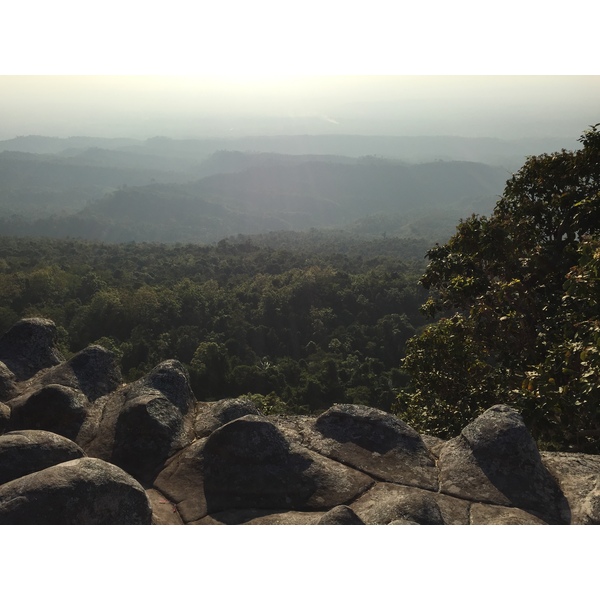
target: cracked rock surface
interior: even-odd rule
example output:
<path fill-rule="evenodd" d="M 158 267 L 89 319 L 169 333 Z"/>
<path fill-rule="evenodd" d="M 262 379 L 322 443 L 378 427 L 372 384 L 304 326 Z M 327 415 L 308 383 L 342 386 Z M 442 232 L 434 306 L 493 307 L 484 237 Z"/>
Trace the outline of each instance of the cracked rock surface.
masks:
<path fill-rule="evenodd" d="M 165 361 L 137 381 L 124 385 L 113 355 L 101 346 L 90 346 L 65 362 L 55 347 L 56 331 L 52 321 L 26 318 L 0 338 L 0 524 L 146 524 L 169 525 L 275 524 L 366 525 L 600 524 L 600 456 L 539 451 L 518 412 L 509 406 L 495 405 L 466 426 L 458 437 L 446 441 L 422 435 L 393 415 L 367 406 L 336 404 L 319 416 L 265 416 L 247 397 L 230 398 L 212 402 L 197 402 L 191 390 L 187 372 L 179 361 Z"/>

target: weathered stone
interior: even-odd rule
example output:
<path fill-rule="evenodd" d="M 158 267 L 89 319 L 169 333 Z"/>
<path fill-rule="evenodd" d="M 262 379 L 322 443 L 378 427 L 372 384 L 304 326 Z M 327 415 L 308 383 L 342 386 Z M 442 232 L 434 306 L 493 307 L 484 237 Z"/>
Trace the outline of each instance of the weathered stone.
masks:
<path fill-rule="evenodd" d="M 440 478 L 440 491 L 470 500 L 520 508 L 553 523 L 562 523 L 566 501 L 559 487 L 542 462 L 538 449 L 518 412 L 508 406 L 498 405 L 491 408 L 464 428 L 460 435 L 444 445 L 439 458 Z"/>
<path fill-rule="evenodd" d="M 12 398 L 18 394 L 16 383 L 16 378 L 13 372 L 0 360 L 0 402 L 4 402 Z"/>
<path fill-rule="evenodd" d="M 311 525 L 318 524 L 324 513 L 320 512 L 280 511 L 272 511 L 261 509 L 235 510 L 225 511 L 209 515 L 201 519 L 189 524 L 198 525 Z"/>
<path fill-rule="evenodd" d="M 185 434 L 182 416 L 177 407 L 161 396 L 142 396 L 126 402 L 119 414 L 114 431 L 114 445 L 109 461 L 118 465 L 141 481 L 148 482 L 154 478 L 169 456 L 186 445 L 189 440 Z"/>
<path fill-rule="evenodd" d="M 185 369 L 176 361 L 166 361 L 159 365 L 147 376 L 106 396 L 101 397 L 91 405 L 88 415 L 77 437 L 77 442 L 83 447 L 87 454 L 116 464 L 145 483 L 150 483 L 164 465 L 168 458 L 191 442 L 194 437 L 191 409 L 193 397 Z"/>
<path fill-rule="evenodd" d="M 178 360 L 167 360 L 156 366 L 149 374 L 130 385 L 126 393 L 129 396 L 136 397 L 157 391 L 159 392 L 173 404 L 183 415 L 187 414 L 196 401 L 190 386 L 188 373 L 183 365 Z"/>
<path fill-rule="evenodd" d="M 373 476 L 387 481 L 436 490 L 438 486 L 435 463 L 424 442 L 416 431 L 392 415 L 370 407 L 354 405 L 335 405 L 316 419 L 312 435 L 308 431 L 304 432 L 306 443 L 310 448 L 326 456 Z"/>
<path fill-rule="evenodd" d="M 0 359 L 19 381 L 28 379 L 41 370 L 58 364 L 64 360 L 56 346 L 57 336 L 57 330 L 55 324 L 48 319 L 34 318 L 20 320 L 7 331 L 0 339 Z"/>
<path fill-rule="evenodd" d="M 154 486 L 176 504 L 184 522 L 196 522 L 207 515 L 232 509 L 303 510 L 325 510 L 350 501 L 367 489 L 374 482 L 370 477 L 304 448 L 289 444 L 279 430 L 265 418 L 254 415 L 247 415 L 228 423 L 214 432 L 210 437 L 196 442 L 172 458 L 154 481 Z"/>
<path fill-rule="evenodd" d="M 6 404 L 0 401 L 0 434 L 4 433 L 8 427 L 10 422 L 11 408 Z"/>
<path fill-rule="evenodd" d="M 74 355 L 71 359 L 44 372 L 32 382 L 32 386 L 42 386 L 50 384 L 57 384 L 81 390 L 89 400 L 93 402 L 98 398 L 116 390 L 122 384 L 122 376 L 115 355 L 110 351 L 98 345 L 91 345 Z"/>
<path fill-rule="evenodd" d="M 38 389 L 31 393 L 20 396 L 7 403 L 11 407 L 10 430 L 36 429 L 50 431 L 75 441 L 75 439 L 87 414 L 88 401 L 82 393 L 71 388 L 56 384 L 52 384 Z"/>
<path fill-rule="evenodd" d="M 370 478 L 302 448 L 292 448 L 277 427 L 265 418 L 251 414 L 228 423 L 209 436 L 204 451 L 204 491 L 209 512 L 242 507 L 303 509 L 327 509 L 350 500 L 373 483 Z"/>
<path fill-rule="evenodd" d="M 147 489 L 146 492 L 152 508 L 152 525 L 183 525 L 183 522 L 177 510 L 176 505 L 167 499 L 155 489 Z"/>
<path fill-rule="evenodd" d="M 520 509 L 503 506 L 473 503 L 470 511 L 470 525 L 543 525 L 547 523 L 533 515 Z"/>
<path fill-rule="evenodd" d="M 331 509 L 321 517 L 317 523 L 319 525 L 363 525 L 365 524 L 350 507 L 341 505 Z"/>
<path fill-rule="evenodd" d="M 206 438 L 194 442 L 172 457 L 154 481 L 153 486 L 174 504 L 184 523 L 194 522 L 205 517 L 208 513 L 203 484 L 204 472 L 204 461 L 203 450 L 206 443 Z"/>
<path fill-rule="evenodd" d="M 81 458 L 62 463 L 11 481 L 0 486 L 0 524 L 13 524 L 58 525 L 81 524 L 91 525 L 100 524 L 150 524 L 152 516 L 151 506 L 144 490 L 133 478 L 117 467 L 98 459 L 90 458 Z"/>
<path fill-rule="evenodd" d="M 440 495 L 431 491 L 389 483 L 378 483 L 350 505 L 358 517 L 367 524 L 387 524 L 399 519 L 430 525 L 468 523 L 468 503 L 457 499 L 445 499 L 443 506 L 439 501 Z M 463 515 L 463 521 L 456 519 L 459 514 Z M 455 505 L 450 509 L 451 504 Z"/>
<path fill-rule="evenodd" d="M 209 402 L 198 404 L 194 427 L 196 435 L 199 438 L 208 436 L 214 431 L 223 425 L 233 420 L 250 414 L 261 415 L 261 413 L 252 401 L 244 397 L 230 399 L 225 399 L 214 402 Z"/>
<path fill-rule="evenodd" d="M 573 524 L 600 524 L 600 508 L 596 500 L 600 483 L 600 456 L 575 453 L 551 452 L 541 452 L 542 461 L 558 483 L 567 501 L 567 505 L 563 507 L 561 517 L 563 521 Z"/>
<path fill-rule="evenodd" d="M 47 431 L 29 430 L 15 431 L 0 436 L 0 485 L 10 481 L 63 462 L 70 461 L 84 456 L 83 450 L 72 441 L 62 436 Z"/>

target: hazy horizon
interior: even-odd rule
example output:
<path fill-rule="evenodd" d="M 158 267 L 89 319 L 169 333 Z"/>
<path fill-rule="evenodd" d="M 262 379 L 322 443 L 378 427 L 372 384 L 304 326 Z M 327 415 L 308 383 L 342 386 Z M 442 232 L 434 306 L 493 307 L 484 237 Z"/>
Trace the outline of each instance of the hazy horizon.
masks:
<path fill-rule="evenodd" d="M 577 138 L 583 130 L 600 121 L 600 76 L 511 76 L 359 75 L 279 77 L 275 76 L 207 76 L 3 75 L 0 79 L 0 140 L 26 135 L 124 137 L 143 139 L 156 136 L 179 138 L 294 134 L 443 135 L 513 139 L 527 137 L 558 137 Z"/>

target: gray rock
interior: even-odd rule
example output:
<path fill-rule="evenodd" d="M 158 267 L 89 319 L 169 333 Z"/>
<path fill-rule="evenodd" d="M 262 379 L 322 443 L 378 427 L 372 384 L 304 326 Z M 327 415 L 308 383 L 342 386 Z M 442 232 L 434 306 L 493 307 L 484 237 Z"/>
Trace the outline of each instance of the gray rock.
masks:
<path fill-rule="evenodd" d="M 118 465 L 141 481 L 146 482 L 152 481 L 169 456 L 186 445 L 190 441 L 184 432 L 183 418 L 177 407 L 161 396 L 152 396 L 148 395 L 132 399 L 125 403 L 119 414 L 114 431 L 114 442 L 110 462 Z"/>
<path fill-rule="evenodd" d="M 194 425 L 195 433 L 198 438 L 205 437 L 223 425 L 233 420 L 250 414 L 257 415 L 261 415 L 261 413 L 252 401 L 244 397 L 225 399 L 213 402 L 200 403 L 197 408 L 196 418 Z"/>
<path fill-rule="evenodd" d="M 166 498 L 155 489 L 147 489 L 146 492 L 152 508 L 152 525 L 183 525 L 183 522 L 177 510 L 176 505 Z"/>
<path fill-rule="evenodd" d="M 149 500 L 143 488 L 133 478 L 117 467 L 98 459 L 90 458 L 81 458 L 62 463 L 11 481 L 0 486 L 0 524 L 22 525 L 27 524 L 41 525 L 100 524 L 130 525 L 151 523 L 152 512 Z"/>
<path fill-rule="evenodd" d="M 71 388 L 55 384 L 50 384 L 31 393 L 20 396 L 8 402 L 11 409 L 10 430 L 36 429 L 50 431 L 75 441 L 75 439 L 87 414 L 88 402 L 85 396 L 80 392 Z"/>
<path fill-rule="evenodd" d="M 183 365 L 178 360 L 168 360 L 159 364 L 147 375 L 129 386 L 127 393 L 129 395 L 135 397 L 158 391 L 174 405 L 184 416 L 195 405 L 196 401 L 190 386 L 188 373 Z"/>
<path fill-rule="evenodd" d="M 420 436 L 416 431 L 394 416 L 377 409 L 355 405 L 335 405 L 317 418 L 311 431 L 303 431 L 305 442 L 310 448 L 328 457 L 383 480 L 434 490 L 438 487 L 437 472 L 433 458 Z"/>
<path fill-rule="evenodd" d="M 0 401 L 0 434 L 4 433 L 8 427 L 10 422 L 11 408 L 6 404 Z"/>
<path fill-rule="evenodd" d="M 50 384 L 57 384 L 81 390 L 91 402 L 116 390 L 122 384 L 122 376 L 116 358 L 112 352 L 98 345 L 91 345 L 76 354 L 68 361 L 60 364 L 43 373 L 31 383 L 35 386 L 42 386 Z"/>
<path fill-rule="evenodd" d="M 563 521 L 578 525 L 585 524 L 600 524 L 600 513 L 598 503 L 598 489 L 600 485 L 600 456 L 575 453 L 551 452 L 541 452 L 542 461 L 558 483 L 567 501 L 567 505 L 561 515 Z"/>
<path fill-rule="evenodd" d="M 194 442 L 172 457 L 154 481 L 153 485 L 160 493 L 171 501 L 175 506 L 184 523 L 196 522 L 208 514 L 207 505 L 204 493 L 204 461 L 203 450 L 206 443 L 206 438 Z"/>
<path fill-rule="evenodd" d="M 474 525 L 543 525 L 547 523 L 531 514 L 520 509 L 494 505 L 474 503 L 471 507 L 469 524 Z"/>
<path fill-rule="evenodd" d="M 62 436 L 46 431 L 28 430 L 15 431 L 0 436 L 0 485 L 10 481 L 63 462 L 70 461 L 84 456 L 83 450 L 72 441 Z"/>
<path fill-rule="evenodd" d="M 254 415 L 247 415 L 224 425 L 208 437 L 195 442 L 172 458 L 154 481 L 153 486 L 176 504 L 184 522 L 196 522 L 211 514 L 238 509 L 256 509 L 288 511 L 322 511 L 350 501 L 365 491 L 374 482 L 370 477 L 304 448 L 289 443 L 277 428 L 268 419 Z"/>
<path fill-rule="evenodd" d="M 18 394 L 16 383 L 16 378 L 13 372 L 0 360 L 0 402 L 5 402 Z"/>
<path fill-rule="evenodd" d="M 454 498 L 444 498 L 439 494 L 426 490 L 389 483 L 378 483 L 367 492 L 350 505 L 358 517 L 367 524 L 388 524 L 395 520 L 411 521 L 420 524 L 438 525 L 445 524 L 468 524 L 468 502 Z"/>
<path fill-rule="evenodd" d="M 58 364 L 64 360 L 56 346 L 57 336 L 57 330 L 55 324 L 47 319 L 31 318 L 21 320 L 11 327 L 0 339 L 0 359 L 19 381 L 26 380 L 30 378 L 41 370 Z"/>
<path fill-rule="evenodd" d="M 350 507 L 341 505 L 331 509 L 321 517 L 317 523 L 319 525 L 363 525 L 365 524 Z"/>
<path fill-rule="evenodd" d="M 564 523 L 564 512 L 567 508 L 567 502 L 556 481 L 543 464 L 538 448 L 517 411 L 507 406 L 498 405 L 491 408 L 465 427 L 459 436 L 446 443 L 441 451 L 438 464 L 440 471 L 440 491 L 470 500 L 520 508 L 550 523 Z"/>
<path fill-rule="evenodd" d="M 210 435 L 203 450 L 204 458 L 204 492 L 209 512 L 241 507 L 303 509 L 326 509 L 347 502 L 373 483 L 370 478 L 302 448 L 293 448 L 274 424 L 264 417 L 248 415 L 228 423 Z"/>
<path fill-rule="evenodd" d="M 200 525 L 311 525 L 318 524 L 323 515 L 321 512 L 281 511 L 275 511 L 256 509 L 237 510 L 225 511 L 209 515 L 201 519 L 189 524 Z"/>
<path fill-rule="evenodd" d="M 167 361 L 157 366 L 149 375 L 94 402 L 76 440 L 87 454 L 116 464 L 145 483 L 151 483 L 169 457 L 193 441 L 194 435 L 191 409 L 194 399 L 185 369 L 178 361 Z"/>

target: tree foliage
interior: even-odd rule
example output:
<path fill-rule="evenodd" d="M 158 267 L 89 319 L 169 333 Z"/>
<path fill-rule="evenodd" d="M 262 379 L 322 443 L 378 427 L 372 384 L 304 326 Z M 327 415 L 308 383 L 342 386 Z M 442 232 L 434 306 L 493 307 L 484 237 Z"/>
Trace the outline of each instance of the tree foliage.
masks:
<path fill-rule="evenodd" d="M 477 414 L 497 402 L 509 402 L 519 407 L 539 440 L 552 447 L 600 448 L 591 431 L 599 428 L 597 394 L 600 372 L 596 361 L 597 285 L 595 279 L 597 240 L 600 230 L 600 132 L 595 125 L 581 136 L 582 149 L 530 157 L 507 185 L 490 218 L 474 215 L 460 223 L 454 236 L 445 245 L 433 247 L 428 254 L 430 261 L 421 282 L 431 295 L 421 309 L 429 316 L 443 317 L 410 343 L 403 365 L 413 379 L 415 393 L 402 395 L 397 409 L 433 433 L 452 436 Z"/>
<path fill-rule="evenodd" d="M 135 380 L 164 359 L 175 358 L 187 365 L 194 393 L 201 401 L 256 393 L 269 411 L 319 411 L 335 402 L 358 402 L 389 409 L 399 389 L 407 383 L 398 370 L 406 342 L 425 321 L 417 309 L 425 296 L 416 284 L 423 264 L 411 265 L 402 256 L 413 257 L 422 243 L 389 238 L 363 241 L 329 232 L 266 236 L 226 240 L 214 245 L 100 244 L 71 240 L 0 238 L 0 334 L 22 316 L 51 317 L 63 331 L 63 352 L 68 355 L 96 342 L 116 352 L 126 379 Z"/>

